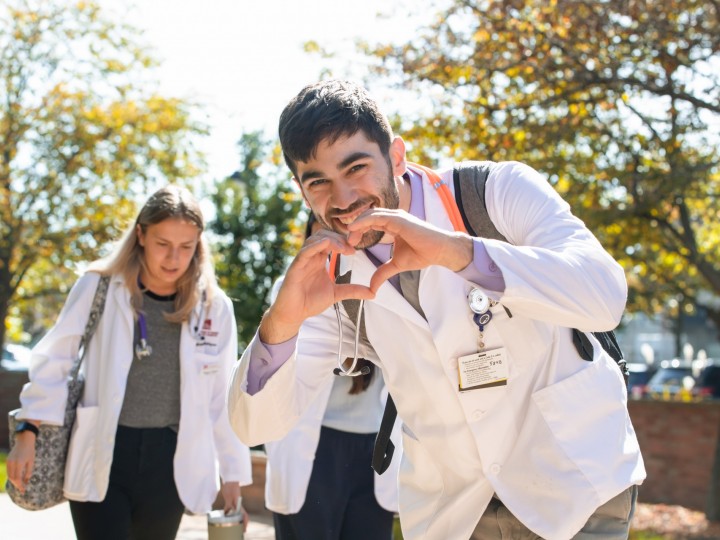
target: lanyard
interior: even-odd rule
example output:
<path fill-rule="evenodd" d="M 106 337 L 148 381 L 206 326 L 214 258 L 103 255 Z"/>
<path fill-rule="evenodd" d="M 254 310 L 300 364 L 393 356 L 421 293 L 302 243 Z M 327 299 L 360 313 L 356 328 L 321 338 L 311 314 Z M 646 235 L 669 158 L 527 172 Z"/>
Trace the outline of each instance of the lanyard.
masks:
<path fill-rule="evenodd" d="M 453 227 L 456 232 L 463 232 L 467 233 L 467 229 L 464 225 L 460 212 L 454 197 L 447 183 L 441 179 L 439 175 L 433 170 L 427 167 L 414 163 L 408 163 L 412 166 L 425 173 L 429 182 L 439 196 Z"/>

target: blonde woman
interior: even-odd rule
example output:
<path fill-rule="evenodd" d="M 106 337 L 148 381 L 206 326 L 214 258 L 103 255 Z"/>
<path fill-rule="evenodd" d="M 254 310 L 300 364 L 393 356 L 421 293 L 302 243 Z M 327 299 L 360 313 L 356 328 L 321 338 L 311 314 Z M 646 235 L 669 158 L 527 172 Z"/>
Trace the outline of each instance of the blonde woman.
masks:
<path fill-rule="evenodd" d="M 64 487 L 78 539 L 174 539 L 185 507 L 195 513 L 209 512 L 218 492 L 218 476 L 226 510 L 233 508 L 240 496 L 240 486 L 251 483 L 250 451 L 232 433 L 224 404 L 226 383 L 237 354 L 236 326 L 231 302 L 217 286 L 207 244 L 203 236 L 204 220 L 198 203 L 186 189 L 171 185 L 156 191 L 144 205 L 133 225 L 126 231 L 113 254 L 93 263 L 72 289 L 55 325 L 33 350 L 29 382 L 21 392 L 20 432 L 7 461 L 8 477 L 22 491 L 33 471 L 35 434 L 32 425 L 62 423 L 67 392 L 66 377 L 76 355 L 100 276 L 111 276 L 105 307 L 82 366 L 87 378 L 70 442 Z"/>

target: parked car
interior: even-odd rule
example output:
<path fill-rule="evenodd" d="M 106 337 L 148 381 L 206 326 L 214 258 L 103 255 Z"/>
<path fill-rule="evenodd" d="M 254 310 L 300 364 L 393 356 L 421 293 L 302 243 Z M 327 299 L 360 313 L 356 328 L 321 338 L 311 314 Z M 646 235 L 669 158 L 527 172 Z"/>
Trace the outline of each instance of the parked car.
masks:
<path fill-rule="evenodd" d="M 647 388 L 648 394 L 658 397 L 676 398 L 684 388 L 688 394 L 696 398 L 707 399 L 715 399 L 720 398 L 720 361 L 710 359 L 699 361 L 687 361 L 675 359 L 661 362 L 658 370 L 648 382 Z"/>
<path fill-rule="evenodd" d="M 647 385 L 652 376 L 654 375 L 657 370 L 655 367 L 646 363 L 628 363 L 627 366 L 629 375 L 628 382 L 628 394 L 636 399 L 647 395 L 648 391 Z"/>
<path fill-rule="evenodd" d="M 694 394 L 701 398 L 717 399 L 720 398 L 720 361 L 708 360 L 706 365 L 702 369 L 696 379 L 696 383 L 693 390 Z"/>

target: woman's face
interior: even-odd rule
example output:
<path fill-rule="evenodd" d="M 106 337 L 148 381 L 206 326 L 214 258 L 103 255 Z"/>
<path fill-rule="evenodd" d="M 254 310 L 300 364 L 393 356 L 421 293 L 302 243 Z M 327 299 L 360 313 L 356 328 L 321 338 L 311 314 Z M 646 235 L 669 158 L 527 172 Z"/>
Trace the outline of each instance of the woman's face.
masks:
<path fill-rule="evenodd" d="M 181 276 L 186 272 L 196 251 L 201 231 L 194 223 L 178 218 L 170 218 L 156 224 L 149 225 L 144 233 L 138 224 L 137 229 L 138 241 L 144 249 L 144 255 L 147 271 L 142 271 L 140 277 L 143 284 L 146 288 L 159 295 L 167 295 L 175 293 L 177 289 L 176 285 Z"/>

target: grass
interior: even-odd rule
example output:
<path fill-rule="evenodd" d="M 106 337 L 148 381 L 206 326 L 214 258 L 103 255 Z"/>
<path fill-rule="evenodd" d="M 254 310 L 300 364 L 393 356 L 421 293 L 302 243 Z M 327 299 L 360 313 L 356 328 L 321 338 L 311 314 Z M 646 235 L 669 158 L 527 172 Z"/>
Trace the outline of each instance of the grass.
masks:
<path fill-rule="evenodd" d="M 0 493 L 5 492 L 5 485 L 7 476 L 6 475 L 6 454 L 0 451 Z"/>
<path fill-rule="evenodd" d="M 392 535 L 393 540 L 403 540 L 403 538 L 401 530 L 399 518 L 397 516 L 394 518 L 393 529 L 393 537 Z"/>

